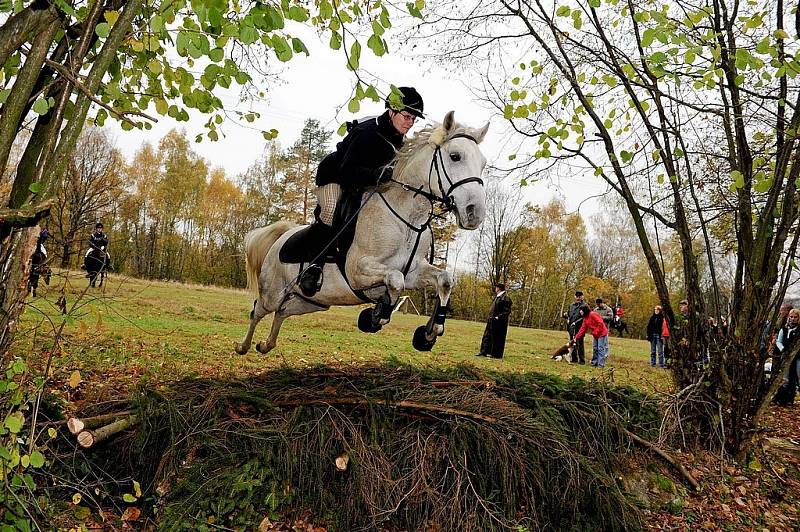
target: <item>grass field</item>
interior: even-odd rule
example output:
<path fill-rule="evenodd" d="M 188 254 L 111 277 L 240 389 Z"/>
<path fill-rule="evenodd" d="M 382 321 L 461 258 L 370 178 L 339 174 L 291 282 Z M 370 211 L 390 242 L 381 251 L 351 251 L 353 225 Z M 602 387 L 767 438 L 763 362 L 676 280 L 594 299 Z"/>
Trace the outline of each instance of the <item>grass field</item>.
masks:
<path fill-rule="evenodd" d="M 610 344 L 611 355 L 606 370 L 552 361 L 548 353 L 566 341 L 566 332 L 510 327 L 504 360 L 497 360 L 475 357 L 485 324 L 451 319 L 447 322 L 445 335 L 439 339 L 432 352 L 419 353 L 410 344 L 414 329 L 427 321 L 425 316 L 395 314 L 391 323 L 377 334 L 364 334 L 356 328 L 356 319 L 361 307 L 342 308 L 288 319 L 283 325 L 277 348 L 265 356 L 253 350 L 244 357 L 233 352 L 234 342 L 240 340 L 246 329 L 253 296 L 242 290 L 138 280 L 112 274 L 105 287 L 85 292 L 86 280 L 80 272 L 59 272 L 35 299 L 29 297 L 15 351 L 23 356 L 39 352 L 50 343 L 53 327 L 64 319 L 54 304 L 63 291 L 70 314 L 64 332 L 63 347 L 53 360 L 52 379 L 65 382 L 75 370 L 80 371 L 86 393 L 98 400 L 141 382 L 157 383 L 194 375 L 237 378 L 283 364 L 296 365 L 375 362 L 392 358 L 415 365 L 441 366 L 468 363 L 484 369 L 517 372 L 537 371 L 585 378 L 604 377 L 618 384 L 632 384 L 646 392 L 668 388 L 669 373 L 649 367 L 649 345 L 643 341 L 611 337 Z M 271 316 L 259 323 L 256 340 L 267 337 Z"/>

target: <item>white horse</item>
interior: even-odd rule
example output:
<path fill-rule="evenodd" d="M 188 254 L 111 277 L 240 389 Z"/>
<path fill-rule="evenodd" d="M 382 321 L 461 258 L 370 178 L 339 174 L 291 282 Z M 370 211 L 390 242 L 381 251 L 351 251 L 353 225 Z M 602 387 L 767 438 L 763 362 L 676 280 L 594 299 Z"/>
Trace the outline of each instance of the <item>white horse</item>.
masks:
<path fill-rule="evenodd" d="M 250 231 L 245 238 L 245 251 L 248 286 L 256 295 L 249 328 L 242 342 L 235 345 L 236 352 L 243 355 L 249 351 L 256 326 L 267 314 L 275 313 L 268 340 L 257 343 L 256 350 L 265 354 L 275 347 L 281 324 L 287 317 L 325 310 L 334 305 L 356 305 L 365 303 L 353 290 L 360 290 L 377 305 L 372 309 L 365 309 L 359 318 L 359 329 L 374 333 L 390 320 L 392 308 L 403 290 L 435 286 L 438 296 L 436 308 L 427 325 L 416 329 L 413 345 L 420 350 L 430 350 L 438 337 L 444 333 L 444 321 L 453 283 L 450 273 L 430 264 L 425 257 L 431 246 L 430 223 L 435 202 L 455 212 L 458 226 L 472 231 L 481 225 L 485 216 L 485 192 L 481 175 L 487 161 L 478 146 L 486 134 L 489 124 L 477 130 L 456 124 L 453 110 L 446 115 L 442 124 L 424 129 L 406 143 L 396 156 L 393 180 L 365 196 L 356 225 L 354 240 L 346 255 L 345 280 L 336 264 L 325 264 L 324 283 L 318 293 L 310 298 L 303 296 L 296 285 L 301 265 L 281 263 L 278 252 L 289 237 L 304 227 L 283 221 Z"/>

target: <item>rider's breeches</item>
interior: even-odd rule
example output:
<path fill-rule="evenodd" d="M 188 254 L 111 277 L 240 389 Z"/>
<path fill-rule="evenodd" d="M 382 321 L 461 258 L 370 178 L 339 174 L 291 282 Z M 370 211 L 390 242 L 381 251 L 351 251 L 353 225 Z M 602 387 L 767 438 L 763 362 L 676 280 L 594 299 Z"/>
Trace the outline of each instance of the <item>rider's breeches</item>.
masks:
<path fill-rule="evenodd" d="M 315 193 L 320 207 L 320 212 L 319 217 L 320 221 L 329 226 L 333 225 L 336 206 L 341 195 L 341 186 L 336 183 L 331 183 L 317 188 Z"/>

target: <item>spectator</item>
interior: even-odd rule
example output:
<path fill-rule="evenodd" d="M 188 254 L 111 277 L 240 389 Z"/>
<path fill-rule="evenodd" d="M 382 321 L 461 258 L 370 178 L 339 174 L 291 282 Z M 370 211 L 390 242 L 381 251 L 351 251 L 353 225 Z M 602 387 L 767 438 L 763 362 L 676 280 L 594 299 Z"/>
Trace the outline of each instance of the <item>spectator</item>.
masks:
<path fill-rule="evenodd" d="M 591 311 L 588 305 L 584 304 L 579 310 L 583 320 L 581 327 L 575 336 L 574 343 L 582 340 L 587 331 L 591 333 L 593 337 L 593 352 L 591 365 L 603 368 L 609 355 L 608 334 L 608 329 L 602 318 L 597 312 Z"/>
<path fill-rule="evenodd" d="M 785 326 L 778 333 L 778 337 L 776 341 L 776 350 L 779 354 L 779 357 L 785 360 L 791 355 L 800 335 L 800 309 L 792 309 L 788 314 Z M 795 397 L 798 384 L 800 381 L 800 356 L 795 354 L 789 363 L 784 374 L 783 383 L 776 394 L 773 400 L 777 405 L 786 406 L 793 404 Z M 776 357 L 773 357 L 773 369 L 776 370 L 780 367 L 776 363 Z"/>
<path fill-rule="evenodd" d="M 649 320 L 647 327 L 647 339 L 650 343 L 650 363 L 651 367 L 656 367 L 656 358 L 658 354 L 658 365 L 661 369 L 665 367 L 664 350 L 664 338 L 665 322 L 661 306 L 657 305 L 654 309 L 653 313 Z"/>
<path fill-rule="evenodd" d="M 496 295 L 490 307 L 486 327 L 481 341 L 480 352 L 475 356 L 490 356 L 493 358 L 502 359 L 504 354 L 504 348 L 507 332 L 509 317 L 512 305 L 510 297 L 506 293 L 504 283 L 498 283 L 494 286 Z"/>
<path fill-rule="evenodd" d="M 575 301 L 570 304 L 567 314 L 568 324 L 568 330 L 570 342 L 575 345 L 571 357 L 571 363 L 585 364 L 585 355 L 583 337 L 579 340 L 575 340 L 575 334 L 582 324 L 583 318 L 580 312 L 580 308 L 585 305 L 582 291 L 575 291 Z"/>
<path fill-rule="evenodd" d="M 671 359 L 671 355 L 669 345 L 670 330 L 669 329 L 668 321 L 665 317 L 663 320 L 662 336 L 662 340 L 664 352 L 664 365 L 661 367 L 665 368 L 669 365 L 668 363 Z"/>
<path fill-rule="evenodd" d="M 610 326 L 614 316 L 612 309 L 604 303 L 602 298 L 598 298 L 595 300 L 596 306 L 594 310 L 596 312 L 601 316 L 606 327 Z"/>

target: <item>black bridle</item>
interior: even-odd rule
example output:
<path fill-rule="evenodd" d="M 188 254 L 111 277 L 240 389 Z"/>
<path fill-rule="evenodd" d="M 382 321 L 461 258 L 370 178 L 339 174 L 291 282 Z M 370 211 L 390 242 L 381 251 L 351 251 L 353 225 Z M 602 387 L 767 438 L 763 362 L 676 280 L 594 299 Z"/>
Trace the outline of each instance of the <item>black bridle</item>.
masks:
<path fill-rule="evenodd" d="M 473 183 L 477 183 L 483 186 L 485 182 L 479 177 L 475 176 L 469 177 L 453 182 L 448 173 L 445 165 L 442 153 L 442 146 L 443 145 L 437 145 L 432 158 L 429 170 L 429 175 L 428 192 L 422 187 L 413 187 L 405 183 L 392 179 L 389 180 L 400 185 L 403 189 L 424 197 L 429 200 L 432 204 L 441 204 L 447 213 L 455 209 L 455 202 L 451 194 L 457 188 L 466 184 Z M 466 138 L 478 144 L 478 141 L 471 135 L 462 133 L 451 136 L 446 142 L 450 141 L 457 138 Z M 434 194 L 432 185 L 434 170 L 437 177 L 437 182 L 441 196 Z M 442 179 L 443 175 L 449 186 L 446 191 Z"/>
<path fill-rule="evenodd" d="M 484 187 L 484 181 L 479 176 L 472 176 L 453 182 L 447 171 L 442 152 L 442 147 L 445 143 L 457 138 L 466 138 L 478 144 L 477 140 L 471 135 L 460 133 L 449 138 L 440 145 L 436 146 L 429 169 L 428 191 L 422 187 L 414 187 L 390 177 L 391 182 L 398 184 L 404 190 L 414 193 L 415 197 L 419 195 L 427 199 L 430 203 L 430 209 L 428 217 L 425 223 L 418 227 L 413 225 L 395 210 L 380 191 L 378 194 L 391 213 L 402 222 L 413 232 L 417 234 L 414 246 L 407 262 L 402 271 L 404 276 L 408 273 L 418 248 L 423 233 L 430 228 L 432 219 L 439 216 L 435 212 L 435 206 L 439 203 L 443 208 L 445 214 L 456 209 L 455 201 L 451 194 L 458 187 L 471 183 L 477 183 Z M 435 170 L 438 185 L 441 196 L 433 194 L 433 176 Z M 431 233 L 431 246 L 429 262 L 433 263 L 434 257 L 434 244 L 433 233 Z M 443 176 L 449 185 L 446 192 L 443 181 Z"/>

